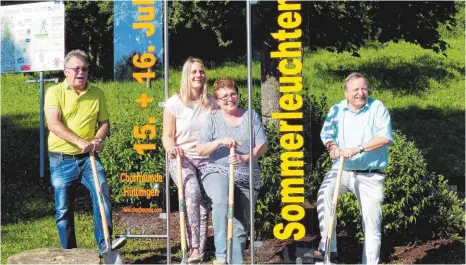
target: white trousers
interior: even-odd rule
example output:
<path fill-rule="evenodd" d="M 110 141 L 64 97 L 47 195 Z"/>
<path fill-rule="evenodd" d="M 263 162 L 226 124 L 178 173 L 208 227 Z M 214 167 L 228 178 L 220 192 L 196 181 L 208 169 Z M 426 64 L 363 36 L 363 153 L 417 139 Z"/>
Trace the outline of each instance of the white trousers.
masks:
<path fill-rule="evenodd" d="M 340 188 L 340 195 L 350 190 L 355 195 L 358 201 L 360 210 L 362 217 L 362 226 L 365 238 L 364 243 L 362 264 L 377 264 L 379 260 L 381 241 L 381 230 L 383 194 L 383 187 L 385 175 L 374 173 L 357 173 L 343 170 Z M 333 200 L 333 196 L 335 189 L 337 174 L 336 169 L 327 173 L 322 183 L 318 193 L 318 210 L 319 225 L 322 238 L 319 244 L 319 249 L 326 251 L 325 245 Z M 332 238 L 331 252 L 337 252 L 336 239 L 336 222 L 335 220 Z"/>

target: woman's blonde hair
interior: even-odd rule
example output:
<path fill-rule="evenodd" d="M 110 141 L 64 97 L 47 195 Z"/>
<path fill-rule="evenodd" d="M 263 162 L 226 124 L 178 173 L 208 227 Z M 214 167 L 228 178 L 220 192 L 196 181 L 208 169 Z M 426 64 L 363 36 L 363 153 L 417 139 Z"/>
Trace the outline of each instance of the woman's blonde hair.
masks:
<path fill-rule="evenodd" d="M 179 95 L 181 99 L 184 104 L 188 104 L 190 102 L 191 94 L 189 75 L 190 75 L 191 67 L 195 62 L 200 63 L 205 72 L 205 67 L 203 63 L 199 58 L 190 57 L 184 62 L 182 73 L 180 85 L 180 90 Z M 207 75 L 205 75 L 204 85 L 203 85 L 200 97 L 201 103 L 204 107 L 210 107 L 210 102 L 207 96 L 208 89 L 207 82 Z"/>

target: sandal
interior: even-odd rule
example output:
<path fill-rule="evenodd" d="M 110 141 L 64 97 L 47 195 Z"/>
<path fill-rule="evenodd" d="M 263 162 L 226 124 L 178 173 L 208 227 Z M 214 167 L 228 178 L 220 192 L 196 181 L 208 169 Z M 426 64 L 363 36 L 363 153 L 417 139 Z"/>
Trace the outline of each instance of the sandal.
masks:
<path fill-rule="evenodd" d="M 199 255 L 193 255 L 189 257 L 187 261 L 189 262 L 187 263 L 200 263 L 201 261 L 201 256 Z"/>

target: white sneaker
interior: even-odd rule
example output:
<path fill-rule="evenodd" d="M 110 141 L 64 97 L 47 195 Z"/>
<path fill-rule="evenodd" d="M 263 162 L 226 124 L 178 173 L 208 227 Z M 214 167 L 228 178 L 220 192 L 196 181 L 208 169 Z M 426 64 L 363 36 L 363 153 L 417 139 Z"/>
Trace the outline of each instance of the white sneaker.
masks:
<path fill-rule="evenodd" d="M 215 265 L 222 265 L 226 264 L 226 260 L 224 259 L 218 259 L 214 260 L 212 264 Z"/>

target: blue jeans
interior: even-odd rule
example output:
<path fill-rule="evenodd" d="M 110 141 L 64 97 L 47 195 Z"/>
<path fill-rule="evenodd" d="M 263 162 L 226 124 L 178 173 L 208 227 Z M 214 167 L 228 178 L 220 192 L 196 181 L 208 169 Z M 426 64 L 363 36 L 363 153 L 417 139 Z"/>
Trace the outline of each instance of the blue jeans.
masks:
<path fill-rule="evenodd" d="M 216 173 L 211 173 L 203 176 L 203 185 L 207 194 L 212 201 L 212 218 L 214 229 L 214 235 L 215 253 L 216 259 L 226 259 L 227 226 L 228 210 L 228 190 L 229 178 L 227 175 Z M 248 236 L 250 224 L 250 210 L 249 189 L 241 187 L 235 186 L 233 233 L 232 256 L 232 264 L 243 264 L 243 254 Z"/>
<path fill-rule="evenodd" d="M 56 224 L 61 245 L 65 249 L 77 248 L 74 221 L 74 203 L 77 187 L 81 183 L 89 190 L 93 205 L 94 227 L 94 236 L 100 252 L 104 251 L 105 245 L 105 240 L 96 190 L 89 156 L 80 159 L 68 158 L 64 158 L 61 154 L 49 153 L 51 180 L 55 195 Z M 112 235 L 111 207 L 110 192 L 105 177 L 104 170 L 100 162 L 96 156 L 96 162 L 98 177 L 104 200 L 103 201 L 109 228 L 109 234 Z"/>

